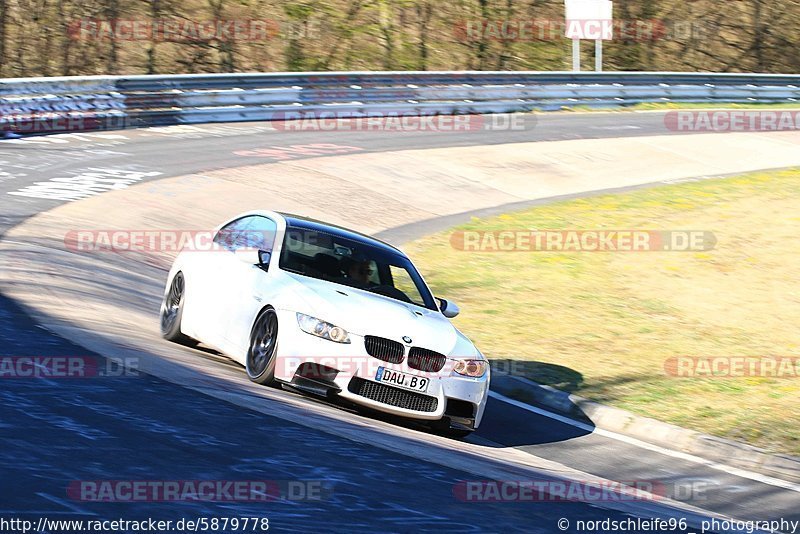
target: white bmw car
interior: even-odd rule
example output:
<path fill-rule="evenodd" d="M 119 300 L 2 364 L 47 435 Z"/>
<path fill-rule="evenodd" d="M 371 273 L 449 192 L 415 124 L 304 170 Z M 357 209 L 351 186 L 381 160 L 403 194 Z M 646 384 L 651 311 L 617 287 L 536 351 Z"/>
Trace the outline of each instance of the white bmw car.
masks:
<path fill-rule="evenodd" d="M 215 229 L 211 251 L 190 247 L 177 257 L 169 273 L 161 313 L 161 332 L 166 339 L 178 342 L 198 341 L 217 349 L 245 367 L 249 379 L 260 384 L 285 384 L 307 393 L 341 399 L 382 412 L 420 420 L 450 435 L 464 436 L 475 430 L 481 422 L 489 392 L 490 367 L 478 348 L 448 321 L 460 311 L 453 303 L 434 296 L 408 257 L 396 248 L 371 237 L 314 220 L 270 211 L 253 211 L 239 216 Z"/>

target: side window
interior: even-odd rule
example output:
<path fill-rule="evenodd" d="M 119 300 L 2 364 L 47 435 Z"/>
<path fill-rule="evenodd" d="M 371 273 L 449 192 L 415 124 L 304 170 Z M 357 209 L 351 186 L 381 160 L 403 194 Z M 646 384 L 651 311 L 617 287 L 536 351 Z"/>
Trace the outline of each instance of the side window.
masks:
<path fill-rule="evenodd" d="M 257 248 L 263 251 L 272 252 L 277 230 L 277 224 L 269 218 L 262 216 L 249 217 L 249 219 L 244 234 L 244 246 L 248 248 Z"/>
<path fill-rule="evenodd" d="M 235 250 L 234 244 L 236 240 L 236 236 L 239 232 L 239 228 L 245 224 L 248 218 L 240 218 L 229 223 L 221 228 L 214 237 L 213 242 L 223 248 L 229 250 Z"/>
<path fill-rule="evenodd" d="M 214 242 L 223 248 L 232 251 L 243 248 L 255 248 L 271 252 L 273 247 L 277 228 L 276 223 L 267 217 L 259 216 L 248 216 L 233 221 L 222 228 L 214 238 Z"/>

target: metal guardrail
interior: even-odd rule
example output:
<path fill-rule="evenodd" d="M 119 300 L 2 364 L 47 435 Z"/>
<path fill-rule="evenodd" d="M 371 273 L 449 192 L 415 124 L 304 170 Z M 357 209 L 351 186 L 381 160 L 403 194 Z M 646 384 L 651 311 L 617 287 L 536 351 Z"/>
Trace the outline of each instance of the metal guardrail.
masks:
<path fill-rule="evenodd" d="M 303 115 L 362 116 L 373 114 L 423 115 L 428 114 L 501 113 L 538 109 L 550 110 L 576 106 L 611 107 L 650 102 L 705 103 L 711 102 L 744 103 L 796 102 L 800 99 L 800 75 L 631 72 L 467 72 L 337 72 L 65 77 L 59 78 L 24 78 L 0 80 L 0 130 L 22 134 L 105 129 L 175 124 L 268 120 L 298 117 Z"/>

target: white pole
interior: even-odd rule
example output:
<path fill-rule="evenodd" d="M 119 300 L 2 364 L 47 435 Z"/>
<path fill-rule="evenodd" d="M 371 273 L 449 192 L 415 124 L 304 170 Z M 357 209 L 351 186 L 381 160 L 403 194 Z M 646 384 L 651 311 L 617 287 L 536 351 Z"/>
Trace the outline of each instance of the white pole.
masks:
<path fill-rule="evenodd" d="M 572 39 L 572 69 L 574 72 L 578 72 L 581 70 L 580 59 L 580 39 Z"/>
<path fill-rule="evenodd" d="M 603 70 L 602 66 L 603 60 L 603 42 L 600 38 L 595 41 L 595 71 L 600 72 Z"/>

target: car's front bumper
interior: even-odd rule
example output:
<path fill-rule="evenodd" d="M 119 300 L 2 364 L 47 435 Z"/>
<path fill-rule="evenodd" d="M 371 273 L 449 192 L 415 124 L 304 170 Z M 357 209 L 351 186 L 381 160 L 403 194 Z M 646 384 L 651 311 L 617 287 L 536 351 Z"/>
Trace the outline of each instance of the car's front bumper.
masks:
<path fill-rule="evenodd" d="M 288 383 L 293 383 L 300 388 L 315 393 L 334 393 L 342 399 L 382 412 L 409 418 L 434 421 L 447 417 L 455 428 L 475 429 L 480 424 L 489 390 L 490 376 L 489 370 L 480 378 L 465 377 L 451 372 L 452 362 L 440 373 L 431 373 L 409 368 L 405 360 L 397 365 L 370 356 L 366 350 L 363 337 L 350 333 L 350 344 L 337 343 L 305 333 L 298 327 L 295 312 L 278 310 L 280 329 L 275 371 L 276 379 Z M 425 392 L 417 392 L 378 382 L 376 376 L 380 367 L 430 379 Z"/>

